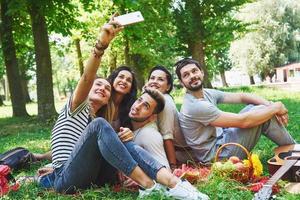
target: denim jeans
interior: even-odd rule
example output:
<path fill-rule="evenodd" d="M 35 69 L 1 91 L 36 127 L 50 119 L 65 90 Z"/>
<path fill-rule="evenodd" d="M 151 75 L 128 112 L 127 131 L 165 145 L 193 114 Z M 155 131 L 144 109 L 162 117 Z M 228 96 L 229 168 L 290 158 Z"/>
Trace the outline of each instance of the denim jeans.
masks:
<path fill-rule="evenodd" d="M 79 140 L 76 144 L 68 160 L 63 166 L 54 171 L 54 180 L 53 185 L 56 192 L 73 194 L 78 189 L 85 189 L 94 184 L 98 186 L 108 183 L 115 183 L 117 175 L 116 174 L 118 169 L 128 176 L 129 176 L 138 164 L 146 174 L 155 181 L 157 173 L 163 166 L 160 164 L 143 149 L 132 142 L 127 142 L 123 144 L 116 133 L 107 121 L 101 118 L 97 118 L 90 123 L 87 127 Z"/>

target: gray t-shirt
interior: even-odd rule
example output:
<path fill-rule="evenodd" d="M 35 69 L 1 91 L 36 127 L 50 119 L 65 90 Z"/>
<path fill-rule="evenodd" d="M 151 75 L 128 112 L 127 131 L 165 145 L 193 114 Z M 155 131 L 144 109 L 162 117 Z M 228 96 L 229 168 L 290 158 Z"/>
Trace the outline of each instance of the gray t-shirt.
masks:
<path fill-rule="evenodd" d="M 222 130 L 223 129 L 208 125 L 219 117 L 221 111 L 217 108 L 217 104 L 223 101 L 224 96 L 224 92 L 212 89 L 204 89 L 204 98 L 198 99 L 193 96 L 187 92 L 184 97 L 183 103 L 181 108 L 181 112 L 179 118 L 181 129 L 185 137 L 186 142 L 192 149 L 198 161 L 205 163 L 209 162 L 212 160 L 216 150 L 217 137 L 222 134 Z"/>

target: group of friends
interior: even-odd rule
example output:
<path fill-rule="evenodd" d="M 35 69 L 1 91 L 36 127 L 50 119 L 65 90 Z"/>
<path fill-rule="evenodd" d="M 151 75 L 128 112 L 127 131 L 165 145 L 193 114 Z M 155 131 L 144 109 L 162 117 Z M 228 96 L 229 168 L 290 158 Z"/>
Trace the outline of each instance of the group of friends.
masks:
<path fill-rule="evenodd" d="M 113 39 L 123 28 L 113 18 L 102 27 L 96 43 L 87 61 L 84 71 L 73 93 L 62 110 L 52 131 L 51 142 L 51 152 L 47 155 L 52 161 L 52 169 L 40 175 L 39 182 L 42 187 L 52 187 L 57 192 L 70 194 L 75 193 L 77 189 L 85 189 L 95 185 L 114 184 L 118 178 L 117 174 L 121 172 L 134 181 L 140 186 L 139 197 L 150 195 L 154 191 L 161 191 L 165 194 L 176 199 L 209 199 L 209 197 L 197 189 L 187 181 L 179 178 L 172 174 L 172 169 L 190 159 L 206 165 L 211 162 L 219 146 L 225 143 L 234 142 L 241 144 L 250 151 L 256 145 L 262 133 L 279 146 L 296 143 L 283 126 L 288 123 L 288 111 L 281 102 L 270 102 L 260 97 L 244 93 L 231 93 L 210 89 L 203 89 L 204 72 L 200 64 L 195 60 L 187 58 L 178 61 L 175 65 L 178 78 L 181 84 L 186 90 L 180 112 L 178 112 L 174 101 L 170 94 L 173 88 L 173 79 L 171 74 L 165 67 L 158 65 L 150 70 L 147 82 L 143 88 L 141 95 L 137 98 L 137 85 L 134 72 L 130 67 L 122 66 L 113 71 L 108 78 L 97 77 L 96 74 L 105 50 Z M 220 103 L 243 103 L 248 105 L 238 114 L 221 111 L 216 105 Z M 234 146 L 228 146 L 222 152 L 220 156 L 225 158 L 234 155 L 245 158 L 244 151 Z M 41 159 L 46 155 L 36 155 Z"/>

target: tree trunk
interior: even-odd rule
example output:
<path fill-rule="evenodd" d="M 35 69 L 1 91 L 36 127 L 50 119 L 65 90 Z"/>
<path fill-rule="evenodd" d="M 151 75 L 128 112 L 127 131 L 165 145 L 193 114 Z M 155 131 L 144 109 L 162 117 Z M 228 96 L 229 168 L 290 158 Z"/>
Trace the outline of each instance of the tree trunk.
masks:
<path fill-rule="evenodd" d="M 28 103 L 32 102 L 29 94 L 28 87 L 28 81 L 27 79 L 25 67 L 23 62 L 19 59 L 20 69 L 21 85 L 24 98 L 25 98 L 25 102 Z"/>
<path fill-rule="evenodd" d="M 12 23 L 13 22 L 12 18 L 8 13 L 8 0 L 1 0 L 1 40 L 2 44 L 3 54 L 9 86 L 9 90 L 11 95 L 11 99 L 13 111 L 13 116 L 21 117 L 28 116 L 26 109 L 26 105 L 23 94 L 21 88 L 20 73 L 19 75 L 18 62 L 17 60 L 15 46 L 13 38 Z"/>
<path fill-rule="evenodd" d="M 198 61 L 202 67 L 204 72 L 204 87 L 208 88 L 212 88 L 212 85 L 209 79 L 208 72 L 205 63 L 205 59 L 204 46 L 203 44 L 200 40 L 196 42 L 190 42 L 188 45 L 189 49 L 191 50 L 192 58 Z"/>
<path fill-rule="evenodd" d="M 142 89 L 143 85 L 144 87 L 145 80 L 144 82 L 143 71 L 143 66 L 139 66 L 141 65 L 139 64 L 143 62 L 141 60 L 142 58 L 140 54 L 136 54 L 132 55 L 132 60 L 133 62 L 132 67 L 134 68 L 135 74 L 137 81 L 137 85 L 139 89 Z"/>
<path fill-rule="evenodd" d="M 250 84 L 253 85 L 255 85 L 254 77 L 251 75 L 249 75 L 250 80 Z"/>
<path fill-rule="evenodd" d="M 3 106 L 4 105 L 4 101 L 3 103 L 5 96 L 5 82 L 4 78 L 1 78 L 0 81 L 1 87 L 2 85 L 4 93 L 3 97 L 0 93 L 0 106 Z"/>
<path fill-rule="evenodd" d="M 3 88 L 4 93 L 3 100 L 6 100 L 6 90 L 5 77 L 7 76 L 2 76 L 4 77 L 0 79 L 0 83 L 2 88 Z"/>
<path fill-rule="evenodd" d="M 110 53 L 109 54 L 109 67 L 110 67 L 109 71 L 110 73 L 117 68 L 117 56 L 116 52 L 115 52 L 111 49 Z"/>
<path fill-rule="evenodd" d="M 226 80 L 225 71 L 224 70 L 220 70 L 220 74 L 222 82 L 223 87 L 228 87 L 228 84 Z"/>
<path fill-rule="evenodd" d="M 8 79 L 6 75 L 4 78 L 4 82 L 5 86 L 4 84 L 5 90 L 5 100 L 8 101 L 10 100 L 9 89 L 9 85 L 8 87 L 9 83 L 8 85 Z"/>
<path fill-rule="evenodd" d="M 52 76 L 52 67 L 51 62 L 49 42 L 46 24 L 45 19 L 37 5 L 33 4 L 29 6 L 29 11 L 31 19 L 33 36 L 34 40 L 35 54 L 36 63 L 37 67 L 36 71 L 37 77 L 37 88 L 38 110 L 38 117 L 44 120 L 50 119 L 55 115 L 57 115 L 55 108 L 54 101 L 53 87 Z"/>
<path fill-rule="evenodd" d="M 80 74 L 80 76 L 82 76 L 84 69 L 83 60 L 81 50 L 80 43 L 80 39 L 76 38 L 78 39 L 75 39 L 76 51 L 77 51 L 78 61 L 79 68 Z"/>
<path fill-rule="evenodd" d="M 129 55 L 130 50 L 128 38 L 127 39 L 126 35 L 124 35 L 124 47 L 125 45 L 124 49 L 125 65 L 130 66 L 131 63 L 130 54 Z"/>
<path fill-rule="evenodd" d="M 0 106 L 3 106 L 4 104 L 1 94 L 0 96 Z"/>
<path fill-rule="evenodd" d="M 32 101 L 29 94 L 28 87 L 28 81 L 22 78 L 21 81 L 21 85 L 24 98 L 26 103 L 28 103 L 32 102 Z"/>

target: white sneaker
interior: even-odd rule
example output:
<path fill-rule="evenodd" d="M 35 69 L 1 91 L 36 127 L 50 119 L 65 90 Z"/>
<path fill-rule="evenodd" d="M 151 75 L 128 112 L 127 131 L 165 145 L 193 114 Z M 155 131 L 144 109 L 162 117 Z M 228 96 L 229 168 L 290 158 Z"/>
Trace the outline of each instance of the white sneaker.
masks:
<path fill-rule="evenodd" d="M 154 180 L 154 186 L 150 187 L 152 188 L 143 189 L 139 189 L 139 194 L 138 198 L 140 198 L 140 199 L 150 195 L 153 192 L 158 192 L 164 194 L 165 194 L 167 190 L 166 187 L 158 183 L 157 184 Z"/>
<path fill-rule="evenodd" d="M 173 188 L 169 189 L 169 191 L 167 191 L 167 195 L 176 199 L 183 200 L 209 200 L 209 198 L 207 195 L 200 192 L 186 180 L 183 180 L 176 184 L 177 185 Z"/>

